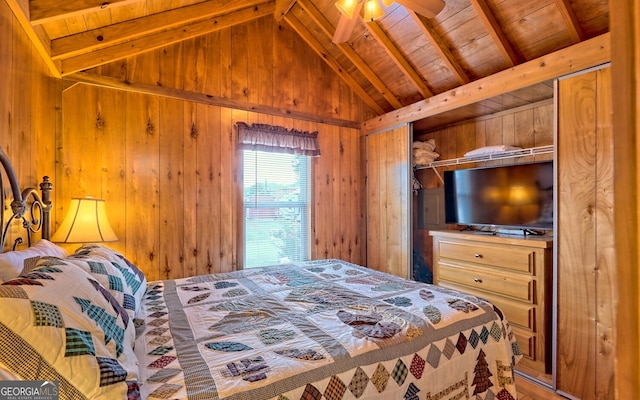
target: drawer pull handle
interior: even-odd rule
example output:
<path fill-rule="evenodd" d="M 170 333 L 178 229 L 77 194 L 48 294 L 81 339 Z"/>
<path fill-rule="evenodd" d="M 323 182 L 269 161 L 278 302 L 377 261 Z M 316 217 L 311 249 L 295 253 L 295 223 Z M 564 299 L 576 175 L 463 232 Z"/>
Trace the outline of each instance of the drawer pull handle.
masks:
<path fill-rule="evenodd" d="M 482 258 L 482 255 L 478 253 L 475 253 L 474 256 L 476 258 Z"/>
<path fill-rule="evenodd" d="M 478 278 L 474 278 L 474 282 L 478 283 L 482 283 L 482 279 Z"/>

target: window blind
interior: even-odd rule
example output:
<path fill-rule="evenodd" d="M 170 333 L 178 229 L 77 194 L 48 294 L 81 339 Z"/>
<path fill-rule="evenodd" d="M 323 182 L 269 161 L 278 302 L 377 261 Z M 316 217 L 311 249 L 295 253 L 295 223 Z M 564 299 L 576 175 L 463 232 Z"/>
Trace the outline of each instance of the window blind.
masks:
<path fill-rule="evenodd" d="M 244 264 L 245 268 L 307 260 L 309 259 L 310 217 L 311 192 L 310 187 L 310 157 L 301 155 L 248 150 L 243 150 L 243 196 Z"/>

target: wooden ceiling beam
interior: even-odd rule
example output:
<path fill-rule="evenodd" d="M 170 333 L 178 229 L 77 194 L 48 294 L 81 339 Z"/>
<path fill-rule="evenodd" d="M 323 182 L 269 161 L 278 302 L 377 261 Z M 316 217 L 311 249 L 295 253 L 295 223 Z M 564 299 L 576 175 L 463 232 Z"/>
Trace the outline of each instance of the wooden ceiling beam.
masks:
<path fill-rule="evenodd" d="M 367 22 L 367 26 L 370 33 L 375 39 L 384 49 L 394 62 L 409 80 L 416 88 L 423 98 L 427 98 L 433 96 L 433 92 L 429 88 L 423 78 L 409 62 L 406 58 L 379 25 L 379 24 L 374 21 Z"/>
<path fill-rule="evenodd" d="M 371 133 L 386 130 L 396 125 L 409 123 L 449 111 L 516 90 L 525 88 L 535 84 L 606 63 L 611 61 L 611 36 L 609 32 L 599 36 L 557 51 L 450 90 L 378 117 L 365 121 L 362 126 L 361 134 L 365 135 Z"/>
<path fill-rule="evenodd" d="M 90 30 L 52 40 L 50 45 L 53 59 L 64 59 L 115 45 L 133 39 L 205 19 L 218 17 L 250 7 L 260 6 L 268 2 L 267 0 L 241 0 L 230 2 L 226 0 L 212 0 L 167 11 Z"/>
<path fill-rule="evenodd" d="M 141 1 L 139 0 L 112 0 L 108 1 L 102 0 L 69 0 L 65 1 L 53 0 L 30 0 L 30 12 L 31 16 L 30 20 L 31 24 L 36 25 L 77 16 L 89 12 L 97 11 L 115 6 L 121 6 Z"/>
<path fill-rule="evenodd" d="M 251 7 L 215 18 L 211 18 L 164 31 L 141 37 L 92 52 L 82 54 L 62 60 L 62 66 L 61 71 L 62 75 L 66 75 L 136 55 L 145 52 L 199 36 L 224 29 L 260 18 L 273 13 L 275 6 L 274 2 L 269 2 L 259 6 Z"/>
<path fill-rule="evenodd" d="M 412 10 L 428 18 L 433 18 L 437 16 L 442 10 L 446 5 L 445 0 L 396 0 L 396 2 L 404 7 L 408 10 Z"/>
<path fill-rule="evenodd" d="M 12 11 L 21 26 L 33 44 L 34 47 L 40 55 L 54 77 L 58 78 L 61 76 L 60 69 L 60 63 L 52 60 L 51 55 L 50 39 L 42 26 L 32 26 L 30 22 L 29 0 L 5 0 Z"/>
<path fill-rule="evenodd" d="M 490 35 L 493 39 L 500 52 L 503 56 L 509 67 L 519 64 L 519 56 L 510 43 L 487 4 L 486 0 L 470 0 L 471 4 L 475 7 L 478 15 L 483 22 Z"/>
<path fill-rule="evenodd" d="M 574 44 L 575 43 L 585 40 L 585 36 L 584 32 L 581 27 L 580 23 L 570 2 L 570 0 L 556 0 L 556 3 L 561 14 L 567 26 L 567 28 Z"/>
<path fill-rule="evenodd" d="M 400 108 L 402 105 L 392 92 L 359 55 L 346 43 L 337 43 L 336 45 L 358 70 L 387 101 L 393 108 Z M 309 0 L 298 0 L 298 5 L 304 9 L 311 18 L 321 29 L 330 40 L 336 32 L 331 24 Z"/>
<path fill-rule="evenodd" d="M 110 77 L 94 74 L 80 72 L 64 77 L 63 81 L 70 83 L 80 83 L 137 93 L 159 96 L 222 107 L 248 111 L 283 117 L 292 118 L 314 122 L 359 129 L 360 125 L 358 122 L 336 118 L 330 118 L 319 116 L 315 114 L 291 109 L 285 109 L 278 107 L 249 103 L 245 101 L 230 99 L 226 97 L 221 97 L 150 84 L 129 82 Z"/>
<path fill-rule="evenodd" d="M 296 0 L 275 0 L 275 6 L 274 17 L 278 23 L 282 21 L 282 20 L 296 3 Z"/>
<path fill-rule="evenodd" d="M 337 61 L 332 57 L 331 57 L 323 46 L 296 17 L 290 14 L 286 14 L 284 19 L 294 30 L 325 62 L 366 104 L 378 114 L 384 114 L 384 110 L 348 73 L 344 71 Z"/>
<path fill-rule="evenodd" d="M 470 79 L 464 70 L 454 56 L 447 45 L 437 31 L 429 19 L 422 16 L 411 10 L 407 10 L 410 16 L 412 16 L 417 25 L 429 40 L 447 67 L 457 80 L 462 84 L 470 83 Z"/>

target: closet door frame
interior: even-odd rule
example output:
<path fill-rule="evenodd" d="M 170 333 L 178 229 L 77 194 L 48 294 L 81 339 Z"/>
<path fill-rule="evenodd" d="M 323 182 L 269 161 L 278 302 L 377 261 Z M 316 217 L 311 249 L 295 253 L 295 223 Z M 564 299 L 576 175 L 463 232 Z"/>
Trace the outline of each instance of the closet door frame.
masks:
<path fill-rule="evenodd" d="M 366 151 L 367 197 L 367 267 L 405 278 L 411 278 L 410 268 L 412 256 L 411 179 L 411 158 L 412 124 L 403 124 L 387 130 L 368 134 L 365 140 Z"/>

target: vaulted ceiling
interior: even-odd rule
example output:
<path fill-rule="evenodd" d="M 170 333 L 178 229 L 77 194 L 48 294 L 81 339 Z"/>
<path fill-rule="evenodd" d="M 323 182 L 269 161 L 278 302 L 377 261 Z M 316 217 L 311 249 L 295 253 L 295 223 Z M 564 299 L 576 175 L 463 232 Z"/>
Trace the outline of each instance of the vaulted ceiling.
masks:
<path fill-rule="evenodd" d="M 282 24 L 289 24 L 312 49 L 379 115 L 389 112 L 607 32 L 609 28 L 609 8 L 607 0 L 445 0 L 445 8 L 433 18 L 426 18 L 396 3 L 386 8 L 384 16 L 371 23 L 358 18 L 347 42 L 335 44 L 331 42 L 341 15 L 334 4 L 336 0 L 208 0 L 66 0 L 7 0 L 54 71 L 64 76 L 258 18 L 274 18 Z M 551 97 L 552 85 L 547 82 L 474 105 L 468 110 L 469 114 L 480 115 L 518 106 Z"/>

